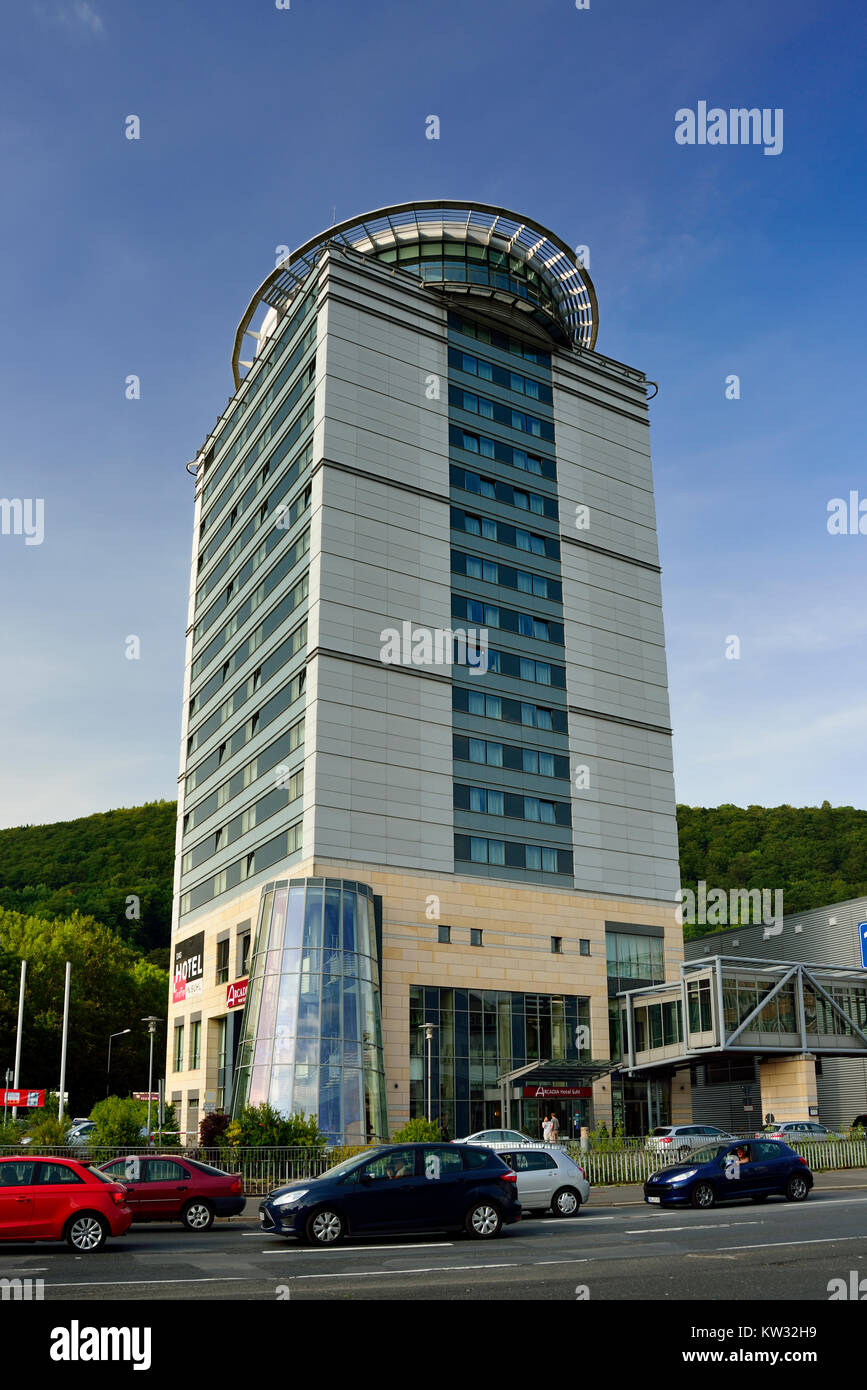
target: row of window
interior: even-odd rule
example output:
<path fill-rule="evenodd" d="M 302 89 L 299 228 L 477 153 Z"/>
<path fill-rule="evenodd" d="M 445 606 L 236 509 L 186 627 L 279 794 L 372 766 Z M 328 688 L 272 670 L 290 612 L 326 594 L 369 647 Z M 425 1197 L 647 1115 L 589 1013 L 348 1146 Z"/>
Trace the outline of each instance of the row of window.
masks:
<path fill-rule="evenodd" d="M 296 445 L 312 424 L 314 408 L 314 400 L 312 392 L 279 440 L 274 445 L 269 457 L 269 475 L 274 476 L 277 470 L 292 453 Z M 208 543 L 203 553 L 210 557 L 217 552 L 249 505 L 261 489 L 263 479 L 261 473 L 243 495 L 230 509 L 224 512 L 222 518 L 210 534 Z M 270 441 L 278 430 L 282 428 L 285 418 L 290 412 L 289 406 L 282 408 L 267 427 L 261 443 L 270 445 Z M 259 507 L 260 521 L 267 516 L 269 502 L 265 501 Z M 200 541 L 204 537 L 200 531 Z"/>
<path fill-rule="evenodd" d="M 456 507 L 451 507 L 451 528 L 507 546 L 552 559 L 559 559 L 560 547 L 557 539 L 476 514 L 466 512 Z"/>
<path fill-rule="evenodd" d="M 508 390 L 522 394 L 549 405 L 553 405 L 553 394 L 550 386 L 524 374 L 513 371 L 454 347 L 448 347 L 448 366 L 500 386 Z"/>
<path fill-rule="evenodd" d="M 305 719 L 303 716 L 253 759 L 184 814 L 183 823 L 183 835 L 187 834 L 200 825 L 217 810 L 221 809 L 232 799 L 250 786 L 267 771 L 279 764 L 305 742 Z"/>
<path fill-rule="evenodd" d="M 555 709 L 501 695 L 492 695 L 458 686 L 453 686 L 453 709 L 473 715 L 563 734 L 568 732 L 566 709 Z"/>
<path fill-rule="evenodd" d="M 275 630 L 275 624 L 270 624 L 267 633 L 263 622 L 254 630 L 212 676 L 202 685 L 189 702 L 189 718 L 202 711 L 211 698 L 220 690 L 230 676 L 261 646 L 263 641 Z M 297 652 L 307 644 L 307 622 L 305 618 L 262 664 L 262 679 L 266 680 L 280 666 L 287 664 Z"/>
<path fill-rule="evenodd" d="M 569 762 L 566 756 L 553 753 L 455 733 L 453 737 L 453 755 L 456 760 L 490 766 L 569 781 Z"/>
<path fill-rule="evenodd" d="M 451 554 L 451 572 L 539 597 L 562 604 L 562 582 L 530 571 L 524 571 L 498 561 L 491 561 L 475 555 L 452 549 Z"/>
<path fill-rule="evenodd" d="M 267 500 L 267 509 L 263 518 L 261 507 L 214 567 L 197 591 L 196 608 L 197 613 L 203 601 L 223 580 L 235 559 L 240 555 L 254 535 L 271 517 L 271 504 L 280 491 L 287 495 L 291 487 L 284 476 Z M 272 528 L 267 539 L 267 545 L 275 543 L 290 530 L 309 508 L 312 490 L 309 483 L 294 496 L 291 502 L 285 501 L 278 503 L 274 509 Z"/>
<path fill-rule="evenodd" d="M 571 826 L 571 809 L 568 803 L 545 799 L 534 796 L 527 796 L 491 788 L 455 784 L 453 791 L 455 809 L 552 825 Z"/>
<path fill-rule="evenodd" d="M 261 603 L 264 597 L 269 595 L 283 576 L 274 578 L 274 570 L 244 602 L 226 624 L 197 656 L 192 663 L 192 679 L 196 678 L 221 651 L 224 646 Z M 272 612 L 263 619 L 263 629 L 271 622 L 271 630 L 274 630 L 276 612 L 282 614 L 281 621 L 287 617 L 307 599 L 310 576 L 305 572 L 289 592 L 283 596 Z"/>
<path fill-rule="evenodd" d="M 564 637 L 563 625 L 546 619 L 540 619 L 528 614 L 504 608 L 497 605 L 453 595 L 451 607 L 453 617 L 472 623 L 499 629 L 537 640 L 563 645 Z"/>
<path fill-rule="evenodd" d="M 540 476 L 552 481 L 556 480 L 556 465 L 554 460 L 530 453 L 511 444 L 469 431 L 458 425 L 449 424 L 449 446 L 496 460 L 525 472 Z"/>
<path fill-rule="evenodd" d="M 243 426 L 229 449 L 207 478 L 202 495 L 203 510 L 215 494 L 237 458 L 249 443 L 275 401 L 316 341 L 316 325 L 314 321 L 293 347 L 293 337 L 284 338 L 273 367 L 269 364 L 266 374 L 260 374 L 257 380 L 257 387 L 246 407 L 243 417 Z M 252 460 L 262 447 L 258 443 L 251 454 L 237 470 L 229 486 L 215 506 L 214 511 L 222 507 L 229 496 L 238 486 L 250 468 Z M 222 443 L 223 432 L 215 443 L 215 457 Z M 312 305 L 312 300 L 301 316 L 305 317 Z"/>
<path fill-rule="evenodd" d="M 449 385 L 449 405 L 451 409 L 461 409 L 468 413 L 475 414 L 483 418 L 492 420 L 506 427 L 552 442 L 554 441 L 554 426 L 552 421 L 540 418 L 529 413 L 465 390 L 453 385 Z"/>
<path fill-rule="evenodd" d="M 566 875 L 572 875 L 572 853 L 562 849 L 455 833 L 454 842 L 454 857 L 457 862 L 462 862 L 525 869 L 537 872 Z"/>
<path fill-rule="evenodd" d="M 524 260 L 503 250 L 471 243 L 473 242 L 429 241 L 387 249 L 378 253 L 377 259 L 389 264 L 397 263 L 405 270 L 421 275 L 424 280 L 441 280 L 490 285 L 553 307 L 553 294 L 542 276 Z"/>
<path fill-rule="evenodd" d="M 454 311 L 448 311 L 448 325 L 450 329 L 463 335 L 492 346 L 504 352 L 523 357 L 526 360 L 550 369 L 551 361 L 551 353 L 533 347 L 497 329 L 486 326 L 479 322 L 469 319 Z"/>
<path fill-rule="evenodd" d="M 289 707 L 304 693 L 306 682 L 306 670 L 302 669 L 264 704 L 260 710 L 256 711 L 228 738 L 204 758 L 200 764 L 188 774 L 185 785 L 188 792 L 201 785 L 227 758 L 231 757 Z"/>
<path fill-rule="evenodd" d="M 278 368 L 286 351 L 292 344 L 310 313 L 316 306 L 317 294 L 315 288 L 301 300 L 294 301 L 290 312 L 283 320 L 279 334 L 273 337 L 267 350 L 256 358 L 248 375 L 244 380 L 235 401 L 244 409 L 255 403 L 258 394 L 269 381 L 272 372 Z M 219 427 L 205 461 L 205 473 L 206 477 L 220 454 L 221 450 L 237 424 L 237 419 L 234 411 L 219 423 Z"/>
<path fill-rule="evenodd" d="M 503 675 L 510 678 L 566 690 L 566 678 L 565 667 L 561 667 L 549 662 L 529 657 L 519 657 L 511 653 L 488 647 L 485 655 L 488 673 Z M 463 653 L 455 653 L 455 665 L 476 666 L 480 664 L 478 653 L 468 650 Z"/>
<path fill-rule="evenodd" d="M 453 940 L 452 935 L 452 926 L 445 924 L 440 924 L 437 929 L 438 935 L 438 944 L 451 944 Z M 470 928 L 470 945 L 476 947 L 483 947 L 483 929 Z M 550 949 L 552 954 L 563 954 L 563 938 L 558 936 L 550 936 Z M 579 954 L 583 956 L 590 956 L 590 939 L 579 939 Z"/>
<path fill-rule="evenodd" d="M 229 581 L 222 593 L 201 616 L 193 631 L 193 641 L 199 641 L 238 596 L 260 565 L 279 544 L 288 532 L 278 527 L 272 527 L 268 533 L 238 571 Z M 272 569 L 267 571 L 260 583 L 260 587 L 274 588 L 277 578 L 289 573 L 310 550 L 310 527 L 305 527 L 302 532 L 283 553 Z"/>
<path fill-rule="evenodd" d="M 183 915 L 206 904 L 216 897 L 241 883 L 252 875 L 270 867 L 288 855 L 300 850 L 302 842 L 302 820 L 246 855 L 194 888 L 182 893 L 180 900 L 180 913 Z"/>
<path fill-rule="evenodd" d="M 515 487 L 513 485 L 453 464 L 450 467 L 450 482 L 452 487 L 470 492 L 508 506 L 512 506 L 557 521 L 559 514 L 556 499 Z"/>
<path fill-rule="evenodd" d="M 489 267 L 470 264 L 454 259 L 438 260 L 418 260 L 404 264 L 402 268 L 418 275 L 426 282 L 456 282 L 490 286 L 507 291 L 516 296 L 544 306 L 554 313 L 554 301 L 546 285 L 538 280 L 533 284 L 508 272 L 495 270 Z"/>
<path fill-rule="evenodd" d="M 184 853 L 182 857 L 182 873 L 188 874 L 210 858 L 277 813 L 303 794 L 303 767 L 290 776 L 286 770 L 279 776 L 277 786 L 271 789 L 231 820 Z"/>
<path fill-rule="evenodd" d="M 308 468 L 312 461 L 313 447 L 311 438 L 294 454 L 293 449 L 297 441 L 297 435 L 291 441 L 288 434 L 276 447 L 269 459 L 269 475 L 275 479 L 274 486 L 265 501 L 227 549 L 215 570 L 221 574 L 244 548 L 255 532 L 267 520 L 272 508 L 272 503 L 280 491 L 287 493 Z M 207 543 L 199 552 L 197 563 L 197 575 L 210 562 L 220 549 L 233 524 L 230 513 Z M 281 473 L 280 468 L 288 457 L 289 463 Z"/>

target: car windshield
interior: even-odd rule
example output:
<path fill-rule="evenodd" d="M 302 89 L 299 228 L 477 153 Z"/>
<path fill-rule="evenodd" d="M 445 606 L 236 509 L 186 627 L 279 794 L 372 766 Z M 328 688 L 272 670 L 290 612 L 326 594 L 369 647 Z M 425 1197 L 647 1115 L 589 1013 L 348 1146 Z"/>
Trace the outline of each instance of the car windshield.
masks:
<path fill-rule="evenodd" d="M 695 1151 L 690 1157 L 688 1161 L 691 1164 L 697 1164 L 710 1163 L 729 1147 L 724 1143 L 712 1144 Z"/>
<path fill-rule="evenodd" d="M 106 1183 L 113 1184 L 119 1180 L 117 1176 L 103 1171 L 96 1167 L 90 1166 L 87 1170 L 94 1176 Z"/>
<path fill-rule="evenodd" d="M 666 1135 L 671 1132 L 671 1127 L 656 1127 L 651 1132 L 651 1137 L 656 1137 Z"/>
<path fill-rule="evenodd" d="M 324 1171 L 320 1176 L 334 1177 L 342 1175 L 351 1171 L 361 1163 L 375 1157 L 385 1150 L 374 1148 L 359 1153 Z"/>

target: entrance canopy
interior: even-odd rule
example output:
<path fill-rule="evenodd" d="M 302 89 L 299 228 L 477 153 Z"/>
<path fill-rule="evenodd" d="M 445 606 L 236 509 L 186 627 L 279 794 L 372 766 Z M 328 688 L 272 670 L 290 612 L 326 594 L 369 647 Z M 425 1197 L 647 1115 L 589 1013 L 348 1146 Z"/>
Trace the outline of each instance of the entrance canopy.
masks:
<path fill-rule="evenodd" d="M 592 1082 L 614 1070 L 611 1060 L 594 1061 L 566 1060 L 540 1060 L 499 1076 L 497 1080 L 501 1095 L 503 1121 L 506 1126 L 511 1125 L 511 1102 L 516 1099 L 541 1100 L 552 1102 L 592 1098 Z"/>

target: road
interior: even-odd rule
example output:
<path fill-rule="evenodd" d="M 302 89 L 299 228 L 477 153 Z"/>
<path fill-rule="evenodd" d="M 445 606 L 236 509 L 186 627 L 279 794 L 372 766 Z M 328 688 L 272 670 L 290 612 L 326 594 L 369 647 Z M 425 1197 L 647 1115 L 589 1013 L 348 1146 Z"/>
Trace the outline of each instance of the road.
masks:
<path fill-rule="evenodd" d="M 867 1276 L 867 1188 L 815 1190 L 805 1204 L 794 1204 L 773 1198 L 763 1205 L 743 1203 L 701 1211 L 590 1203 L 577 1218 L 527 1217 L 491 1243 L 479 1243 L 462 1236 L 407 1236 L 346 1244 L 330 1250 L 309 1249 L 283 1238 L 263 1235 L 250 1218 L 218 1223 L 209 1233 L 193 1234 L 173 1225 L 138 1226 L 94 1255 L 75 1255 L 64 1247 L 46 1244 L 4 1244 L 0 1257 L 0 1277 L 43 1279 L 45 1301 L 170 1300 L 572 1300 L 692 1300 L 828 1301 L 828 1280 Z"/>

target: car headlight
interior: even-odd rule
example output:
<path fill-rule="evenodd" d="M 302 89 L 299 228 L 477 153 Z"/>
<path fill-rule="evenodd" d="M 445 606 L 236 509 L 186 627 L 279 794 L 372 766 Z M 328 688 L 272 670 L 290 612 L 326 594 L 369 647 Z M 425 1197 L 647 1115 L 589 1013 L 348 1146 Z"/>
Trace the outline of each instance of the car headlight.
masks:
<path fill-rule="evenodd" d="M 288 1206 L 294 1204 L 307 1194 L 308 1189 L 301 1189 L 285 1193 L 273 1199 L 274 1206 Z"/>
<path fill-rule="evenodd" d="M 671 1176 L 670 1181 L 673 1182 L 680 1182 L 685 1181 L 695 1176 L 699 1169 L 696 1168 L 679 1173 Z"/>

